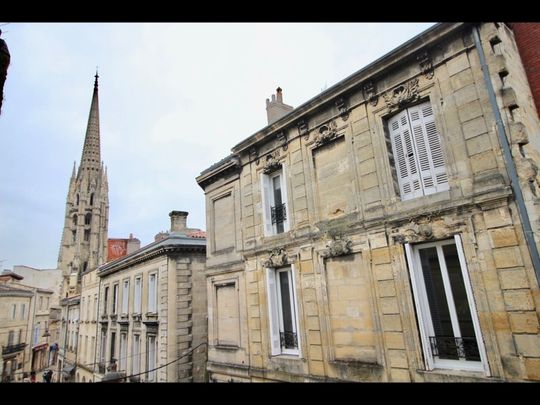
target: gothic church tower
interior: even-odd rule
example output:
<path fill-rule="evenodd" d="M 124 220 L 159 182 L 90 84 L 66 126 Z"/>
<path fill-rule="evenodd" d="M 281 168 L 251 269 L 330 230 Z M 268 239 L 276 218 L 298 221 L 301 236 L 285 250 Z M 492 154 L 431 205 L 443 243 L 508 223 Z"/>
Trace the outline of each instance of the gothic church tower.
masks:
<path fill-rule="evenodd" d="M 96 71 L 93 94 L 80 165 L 76 173 L 74 164 L 66 202 L 65 220 L 58 260 L 58 268 L 62 270 L 64 278 L 62 298 L 79 294 L 82 273 L 87 270 L 93 269 L 106 261 L 109 205 L 107 171 L 101 160 L 100 151 L 100 137 L 98 91 L 98 76 Z"/>

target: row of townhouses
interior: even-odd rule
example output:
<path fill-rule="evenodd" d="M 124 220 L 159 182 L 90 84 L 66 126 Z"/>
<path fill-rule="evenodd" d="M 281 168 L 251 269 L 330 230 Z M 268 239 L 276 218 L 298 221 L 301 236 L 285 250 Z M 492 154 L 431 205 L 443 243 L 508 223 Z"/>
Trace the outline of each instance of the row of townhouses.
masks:
<path fill-rule="evenodd" d="M 58 265 L 62 277 L 56 358 L 46 364 L 54 371 L 53 381 L 199 382 L 318 381 L 426 382 L 447 381 L 540 381 L 539 289 L 540 271 L 540 179 L 537 168 L 540 161 L 540 81 L 534 72 L 540 65 L 533 46 L 540 33 L 536 24 L 480 23 L 447 23 L 437 24 L 296 108 L 285 104 L 281 87 L 266 102 L 268 125 L 233 147 L 227 157 L 203 171 L 196 179 L 206 197 L 206 232 L 187 227 L 187 211 L 172 211 L 170 231 L 157 234 L 154 242 L 142 247 L 130 237 L 117 253 L 108 237 L 108 171 L 101 160 L 97 73 L 81 163 L 70 179 Z M 19 302 L 30 299 L 25 292 L 13 291 Z M 14 332 L 20 326 L 13 317 L 9 326 Z M 10 371 L 19 367 L 17 359 L 8 365 Z M 8 348 L 18 344 L 12 336 Z"/>

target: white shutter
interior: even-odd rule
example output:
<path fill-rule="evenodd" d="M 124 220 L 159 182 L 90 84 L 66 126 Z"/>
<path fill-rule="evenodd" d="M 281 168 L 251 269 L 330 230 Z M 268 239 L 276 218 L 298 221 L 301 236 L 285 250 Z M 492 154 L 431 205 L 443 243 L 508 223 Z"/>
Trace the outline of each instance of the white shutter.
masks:
<path fill-rule="evenodd" d="M 420 175 L 425 195 L 431 194 L 448 189 L 448 182 L 443 154 L 439 135 L 436 130 L 433 111 L 429 102 L 416 106 L 408 109 L 410 123 L 414 136 L 414 140 L 416 148 L 420 171 Z"/>
<path fill-rule="evenodd" d="M 123 284 L 122 301 L 122 311 L 123 315 L 128 313 L 129 287 L 129 281 L 125 280 Z"/>
<path fill-rule="evenodd" d="M 388 122 L 390 135 L 400 190 L 402 200 L 407 200 L 422 195 L 421 187 L 416 158 L 407 113 L 408 112 L 404 111 L 394 117 Z"/>
<path fill-rule="evenodd" d="M 286 180 L 287 174 L 284 164 L 282 167 L 282 172 L 280 177 L 281 183 L 281 187 L 282 201 L 285 205 L 286 219 L 283 224 L 284 226 L 284 231 L 286 232 L 290 229 L 291 219 L 291 214 L 292 210 L 289 204 L 287 188 L 287 182 Z"/>
<path fill-rule="evenodd" d="M 269 321 L 270 340 L 271 348 L 271 355 L 276 355 L 281 354 L 281 349 L 279 329 L 278 307 L 276 289 L 276 274 L 274 268 L 266 268 L 267 280 L 267 295 L 268 299 Z"/>
<path fill-rule="evenodd" d="M 274 234 L 272 225 L 271 216 L 271 201 L 270 199 L 272 190 L 270 181 L 270 177 L 264 174 L 261 174 L 261 206 L 263 218 L 263 223 L 264 235 L 267 236 Z"/>

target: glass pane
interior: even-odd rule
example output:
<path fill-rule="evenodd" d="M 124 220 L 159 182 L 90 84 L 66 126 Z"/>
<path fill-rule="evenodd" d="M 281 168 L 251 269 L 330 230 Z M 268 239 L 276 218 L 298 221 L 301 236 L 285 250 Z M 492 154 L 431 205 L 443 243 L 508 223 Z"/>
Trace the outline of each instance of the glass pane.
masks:
<path fill-rule="evenodd" d="M 294 339 L 295 332 L 293 328 L 293 323 L 292 300 L 290 295 L 289 284 L 289 271 L 282 271 L 278 273 L 279 275 L 279 281 L 280 285 L 282 313 L 283 325 L 283 339 L 285 348 L 296 348 L 295 344 Z"/>
<path fill-rule="evenodd" d="M 451 285 L 451 288 L 461 334 L 461 340 L 458 345 L 462 347 L 462 352 L 460 357 L 464 357 L 468 360 L 479 361 L 479 353 L 470 309 L 467 297 L 456 245 L 446 245 L 442 247 L 445 260 Z"/>
<path fill-rule="evenodd" d="M 277 177 L 273 177 L 272 181 L 273 185 L 274 201 L 274 205 L 277 206 L 282 204 L 281 187 L 280 180 L 280 176 L 275 176 Z"/>

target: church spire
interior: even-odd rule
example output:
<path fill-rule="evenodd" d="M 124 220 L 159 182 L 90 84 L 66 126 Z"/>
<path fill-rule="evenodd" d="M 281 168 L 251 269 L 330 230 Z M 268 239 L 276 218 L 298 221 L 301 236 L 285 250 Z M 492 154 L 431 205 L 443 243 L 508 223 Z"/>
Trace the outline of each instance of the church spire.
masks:
<path fill-rule="evenodd" d="M 98 74 L 96 69 L 96 71 L 93 94 L 89 116 L 83 150 L 78 174 L 80 175 L 86 172 L 92 173 L 93 172 L 97 173 L 99 171 L 101 162 L 100 147 L 99 109 L 98 92 Z"/>

